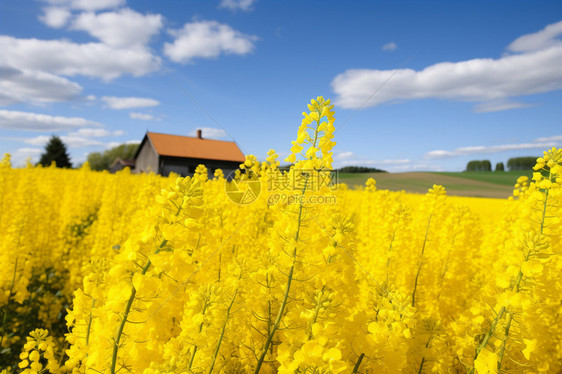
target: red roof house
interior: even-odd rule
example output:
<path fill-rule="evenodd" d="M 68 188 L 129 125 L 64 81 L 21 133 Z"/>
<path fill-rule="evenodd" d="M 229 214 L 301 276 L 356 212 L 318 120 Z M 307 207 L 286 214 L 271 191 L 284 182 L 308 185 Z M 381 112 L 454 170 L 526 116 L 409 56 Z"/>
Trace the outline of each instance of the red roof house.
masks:
<path fill-rule="evenodd" d="M 246 158 L 235 142 L 207 139 L 203 138 L 202 131 L 198 130 L 197 137 L 182 136 L 150 132 L 146 133 L 135 155 L 135 167 L 134 172 L 138 173 L 145 172 L 153 172 L 167 176 L 171 171 L 183 176 L 192 175 L 198 165 L 202 164 L 206 166 L 211 176 L 216 169 L 222 169 L 225 175 L 238 168 Z"/>

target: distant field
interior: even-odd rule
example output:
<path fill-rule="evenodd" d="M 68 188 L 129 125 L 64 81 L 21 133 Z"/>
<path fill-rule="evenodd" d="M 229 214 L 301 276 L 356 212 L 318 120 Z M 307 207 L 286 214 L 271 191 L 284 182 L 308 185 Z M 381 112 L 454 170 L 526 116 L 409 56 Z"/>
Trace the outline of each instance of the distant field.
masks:
<path fill-rule="evenodd" d="M 524 175 L 531 176 L 532 172 L 509 172 L 439 172 L 381 173 L 339 173 L 339 182 L 344 183 L 353 188 L 357 186 L 364 186 L 367 179 L 373 177 L 377 182 L 377 187 L 381 189 L 386 189 L 394 191 L 404 190 L 408 192 L 417 193 L 425 193 L 434 184 L 439 184 L 445 186 L 449 195 L 458 196 L 484 197 L 495 198 L 507 198 L 512 194 L 513 186 L 519 176 Z"/>
<path fill-rule="evenodd" d="M 475 171 L 471 172 L 448 172 L 432 173 L 437 174 L 463 178 L 480 181 L 498 184 L 513 187 L 517 180 L 520 176 L 525 175 L 531 178 L 532 176 L 532 171 L 516 171 L 494 172 L 478 172 Z"/>

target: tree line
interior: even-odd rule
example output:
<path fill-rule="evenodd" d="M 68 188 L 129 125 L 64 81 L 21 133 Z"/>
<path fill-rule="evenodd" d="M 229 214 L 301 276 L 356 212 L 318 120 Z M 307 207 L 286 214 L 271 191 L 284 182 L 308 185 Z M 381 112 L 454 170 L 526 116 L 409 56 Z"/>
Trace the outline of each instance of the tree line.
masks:
<path fill-rule="evenodd" d="M 102 152 L 93 152 L 87 155 L 87 160 L 91 169 L 97 171 L 108 170 L 114 161 L 119 158 L 126 160 L 132 160 L 138 148 L 139 144 L 122 144 Z M 44 151 L 41 155 L 37 165 L 49 166 L 54 162 L 58 168 L 72 168 L 72 163 L 66 146 L 62 140 L 57 136 L 52 135 L 45 147 Z"/>
<path fill-rule="evenodd" d="M 517 157 L 508 159 L 507 163 L 507 167 L 510 171 L 519 170 L 530 170 L 535 165 L 537 157 L 528 156 L 530 157 Z M 466 171 L 492 171 L 491 162 L 488 160 L 472 160 L 467 163 Z M 505 171 L 505 166 L 503 162 L 498 162 L 495 167 L 495 171 Z"/>

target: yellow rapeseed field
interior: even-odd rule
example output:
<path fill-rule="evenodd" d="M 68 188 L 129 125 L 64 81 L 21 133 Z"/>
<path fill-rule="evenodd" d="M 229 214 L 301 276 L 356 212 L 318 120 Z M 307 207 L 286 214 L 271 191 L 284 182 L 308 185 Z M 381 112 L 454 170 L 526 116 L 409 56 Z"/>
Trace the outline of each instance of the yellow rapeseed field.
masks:
<path fill-rule="evenodd" d="M 362 190 L 348 190 L 345 185 L 332 185 L 331 172 L 334 125 L 333 104 L 319 96 L 309 104 L 287 160 L 291 170 L 280 170 L 275 151 L 270 151 L 264 163 L 249 155 L 231 182 L 218 170 L 212 179 L 201 165 L 192 178 L 133 175 L 127 170 L 115 174 L 92 172 L 86 163 L 80 170 L 35 167 L 11 168 L 9 154 L 0 163 L 0 363 L 4 373 L 493 373 L 501 372 L 554 373 L 562 372 L 562 264 L 561 219 L 562 150 L 553 148 L 537 161 L 533 181 L 521 177 L 510 200 L 447 197 L 445 187 L 433 185 L 425 196 L 379 190 L 372 178 Z"/>

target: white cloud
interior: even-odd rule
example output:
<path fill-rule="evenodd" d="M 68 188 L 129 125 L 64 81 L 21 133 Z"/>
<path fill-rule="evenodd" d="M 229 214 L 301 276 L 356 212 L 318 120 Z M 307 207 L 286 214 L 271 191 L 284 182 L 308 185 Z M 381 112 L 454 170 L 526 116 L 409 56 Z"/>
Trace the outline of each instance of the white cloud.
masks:
<path fill-rule="evenodd" d="M 382 50 L 385 51 L 393 51 L 397 49 L 397 46 L 393 41 L 382 46 Z"/>
<path fill-rule="evenodd" d="M 518 38 L 509 45 L 508 49 L 514 52 L 528 52 L 546 49 L 553 46 L 560 46 L 562 42 L 556 38 L 562 34 L 562 21 L 546 26 L 543 30 L 535 33 L 524 35 Z"/>
<path fill-rule="evenodd" d="M 73 21 L 70 29 L 87 31 L 91 35 L 104 43 L 113 47 L 117 47 L 129 49 L 147 44 L 154 35 L 158 34 L 163 24 L 163 17 L 158 14 L 153 14 L 143 15 L 129 8 L 125 8 L 115 12 L 94 13 L 90 12 L 79 14 Z"/>
<path fill-rule="evenodd" d="M 227 8 L 233 10 L 237 10 L 239 9 L 244 11 L 248 11 L 252 9 L 252 5 L 257 0 L 221 0 L 219 7 L 222 8 Z"/>
<path fill-rule="evenodd" d="M 12 158 L 11 159 L 12 164 L 16 167 L 25 166 L 25 161 L 29 158 L 32 163 L 36 163 L 39 159 L 39 157 L 44 150 L 37 148 L 18 148 L 15 152 L 11 153 Z"/>
<path fill-rule="evenodd" d="M 0 105 L 7 105 L 20 102 L 33 103 L 33 104 L 57 102 L 71 101 L 79 98 L 83 88 L 78 84 L 61 77 L 45 72 L 29 70 L 22 70 L 7 66 L 0 66 Z"/>
<path fill-rule="evenodd" d="M 190 136 L 197 136 L 197 131 L 198 129 L 202 130 L 202 137 L 205 138 L 213 138 L 211 139 L 223 138 L 227 136 L 227 134 L 224 130 L 216 128 L 204 127 L 199 127 L 201 128 L 195 129 L 188 134 Z"/>
<path fill-rule="evenodd" d="M 342 152 L 336 153 L 333 156 L 334 161 L 341 166 L 364 166 L 385 167 L 397 165 L 409 164 L 413 161 L 409 159 L 392 159 L 374 160 L 370 160 L 363 156 L 359 156 L 355 154 L 351 151 L 346 151 Z"/>
<path fill-rule="evenodd" d="M 116 97 L 104 96 L 101 100 L 105 101 L 108 106 L 113 109 L 125 109 L 146 107 L 150 107 L 157 106 L 160 104 L 157 100 L 149 98 L 131 97 Z"/>
<path fill-rule="evenodd" d="M 70 148 L 79 148 L 91 146 L 97 146 L 103 144 L 99 141 L 83 137 L 77 136 L 60 136 L 60 138 L 64 144 Z M 45 146 L 48 142 L 52 136 L 42 136 L 44 135 L 26 139 L 25 138 L 24 143 L 37 146 Z"/>
<path fill-rule="evenodd" d="M 358 158 L 360 159 L 344 159 L 341 162 L 342 165 L 352 166 L 363 166 L 367 165 L 372 166 L 378 166 L 395 165 L 408 164 L 413 161 L 409 159 L 395 159 L 373 160 L 367 160 Z"/>
<path fill-rule="evenodd" d="M 70 10 L 64 7 L 48 7 L 44 8 L 44 14 L 38 18 L 48 26 L 54 28 L 61 28 L 65 26 L 68 22 L 71 16 Z"/>
<path fill-rule="evenodd" d="M 0 128 L 10 129 L 24 131 L 37 131 L 41 132 L 65 130 L 88 126 L 102 126 L 101 124 L 93 121 L 90 121 L 80 117 L 72 117 L 54 116 L 28 112 L 0 110 Z"/>
<path fill-rule="evenodd" d="M 23 139 L 24 143 L 37 146 L 42 146 L 46 145 L 51 137 L 52 136 L 46 136 L 42 135 L 33 138 Z"/>
<path fill-rule="evenodd" d="M 102 78 L 109 81 L 124 74 L 130 74 L 134 76 L 141 76 L 160 69 L 150 52 L 142 47 L 125 49 L 113 47 L 102 43 L 89 43 L 79 44 L 66 40 L 19 39 L 9 36 L 0 36 L 0 47 L 3 63 L 9 66 L 24 70 L 44 71 L 49 73 L 69 76 L 80 75 Z"/>
<path fill-rule="evenodd" d="M 123 142 L 108 142 L 110 143 L 106 143 L 104 146 L 105 149 L 110 149 L 118 146 L 122 144 L 123 144 Z M 127 144 L 140 144 L 141 141 L 137 140 L 129 140 L 125 142 L 124 143 Z"/>
<path fill-rule="evenodd" d="M 409 165 L 403 165 L 395 166 L 388 168 L 388 170 L 394 172 L 420 171 L 445 171 L 445 170 L 442 166 L 438 165 L 424 164 L 413 164 Z"/>
<path fill-rule="evenodd" d="M 487 102 L 479 104 L 474 106 L 474 111 L 480 113 L 500 111 L 521 108 L 531 107 L 534 105 L 519 102 L 509 101 L 505 101 L 497 101 Z"/>
<path fill-rule="evenodd" d="M 44 0 L 48 3 L 53 6 L 63 7 L 77 10 L 96 11 L 106 9 L 116 8 L 125 4 L 126 0 Z"/>
<path fill-rule="evenodd" d="M 159 120 L 159 119 L 154 117 L 153 115 L 145 113 L 134 112 L 130 112 L 130 118 L 134 119 L 145 120 Z"/>
<path fill-rule="evenodd" d="M 412 162 L 410 159 L 384 159 L 386 160 L 374 161 L 373 162 L 374 164 L 385 165 L 389 165 L 406 164 Z"/>
<path fill-rule="evenodd" d="M 431 159 L 452 158 L 454 157 L 473 154 L 488 154 L 519 150 L 535 149 L 542 150 L 562 144 L 562 139 L 556 139 L 557 137 L 553 137 L 554 139 L 550 138 L 539 138 L 534 142 L 514 144 L 509 144 L 486 146 L 470 146 L 457 148 L 451 151 L 445 150 L 434 150 L 426 153 L 424 158 Z"/>
<path fill-rule="evenodd" d="M 433 98 L 477 102 L 505 102 L 508 98 L 547 92 L 562 89 L 562 43 L 552 38 L 558 36 L 559 24 L 554 24 L 546 28 L 552 27 L 556 31 L 539 32 L 543 49 L 531 51 L 525 43 L 517 42 L 516 48 L 530 52 L 521 54 L 507 55 L 498 59 L 483 58 L 457 62 L 443 62 L 432 65 L 420 71 L 409 69 L 388 70 L 350 69 L 334 78 L 331 85 L 337 95 L 336 104 L 344 108 L 359 108 L 363 106 L 372 106 L 386 102 Z M 513 104 L 504 106 L 503 110 L 522 106 Z M 372 94 L 382 87 L 375 95 Z"/>
<path fill-rule="evenodd" d="M 350 151 L 346 151 L 348 152 L 340 152 L 333 155 L 333 159 L 336 160 L 347 160 L 355 157 L 354 153 Z"/>
<path fill-rule="evenodd" d="M 197 21 L 190 23 L 186 23 L 182 29 L 176 30 L 169 30 L 169 33 L 176 38 L 173 43 L 164 43 L 164 51 L 165 55 L 175 62 L 187 63 L 196 58 L 215 58 L 222 54 L 233 54 L 244 55 L 252 52 L 255 46 L 253 42 L 257 40 L 257 36 L 247 35 L 233 29 L 229 26 L 225 24 L 221 24 L 215 21 Z"/>
<path fill-rule="evenodd" d="M 83 137 L 75 136 L 61 136 L 61 140 L 67 145 L 71 148 L 79 148 L 91 146 L 95 146 L 103 144 L 102 142 L 95 140 Z"/>
<path fill-rule="evenodd" d="M 558 141 L 562 142 L 562 135 L 555 135 L 557 136 L 543 137 L 535 139 L 535 142 L 558 142 Z"/>
<path fill-rule="evenodd" d="M 119 136 L 125 133 L 121 130 L 111 131 L 105 129 L 93 128 L 83 128 L 76 131 L 68 134 L 69 136 L 78 137 L 98 137 Z"/>

